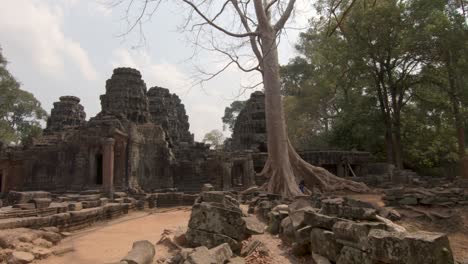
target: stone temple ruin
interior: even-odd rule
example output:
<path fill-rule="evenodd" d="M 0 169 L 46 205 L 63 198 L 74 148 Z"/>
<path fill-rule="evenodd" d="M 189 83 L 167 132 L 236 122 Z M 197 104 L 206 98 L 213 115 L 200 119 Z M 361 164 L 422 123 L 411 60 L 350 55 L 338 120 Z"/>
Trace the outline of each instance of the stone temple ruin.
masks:
<path fill-rule="evenodd" d="M 3 150 L 0 155 L 1 192 L 5 193 L 11 190 L 74 190 L 101 189 L 106 193 L 117 191 L 129 191 L 134 193 L 151 192 L 155 190 L 176 188 L 181 191 L 190 192 L 198 192 L 204 183 L 213 183 L 216 189 L 223 190 L 252 185 L 254 175 L 251 155 L 247 152 L 219 153 L 209 150 L 209 146 L 194 141 L 193 136 L 189 131 L 189 125 L 184 106 L 178 96 L 170 93 L 168 89 L 155 87 L 148 90 L 139 71 L 128 68 L 117 68 L 110 79 L 106 81 L 106 92 L 101 97 L 101 112 L 87 122 L 85 113 L 79 98 L 72 96 L 62 96 L 54 105 L 43 136 L 24 148 L 11 148 Z"/>
<path fill-rule="evenodd" d="M 167 207 L 192 206 L 186 229 L 182 233 L 165 230 L 160 242 L 136 241 L 127 255 L 122 258 L 120 264 L 149 264 L 156 263 L 177 264 L 274 263 L 268 248 L 258 235 L 268 232 L 289 248 L 288 257 L 305 257 L 306 263 L 368 264 L 381 263 L 439 264 L 456 263 L 447 234 L 421 231 L 409 231 L 395 222 L 402 219 L 402 212 L 412 210 L 410 215 L 420 212 L 422 216 L 444 218 L 448 207 L 459 207 L 468 205 L 468 191 L 457 183 L 435 188 L 421 184 L 418 188 L 396 187 L 381 189 L 383 196 L 375 195 L 388 207 L 335 193 L 286 198 L 266 192 L 258 187 L 267 180 L 255 175 L 263 168 L 267 155 L 264 95 L 255 91 L 237 118 L 230 145 L 224 151 L 210 150 L 208 145 L 194 141 L 184 106 L 178 96 L 161 87 L 147 88 L 139 71 L 129 68 L 117 68 L 106 84 L 105 94 L 101 95 L 101 112 L 88 120 L 78 97 L 64 95 L 55 103 L 43 134 L 28 146 L 0 148 L 0 184 L 2 196 L 0 203 L 0 263 L 30 263 L 62 251 L 54 246 L 72 232 L 89 226 L 96 222 L 115 218 L 135 209 L 142 210 Z M 322 166 L 336 175 L 374 183 L 378 179 L 391 180 L 396 179 L 415 184 L 415 178 L 404 172 L 390 173 L 385 179 L 386 167 L 370 163 L 370 153 L 351 151 L 301 151 L 300 155 L 311 164 Z M 158 251 L 154 247 L 162 243 L 171 249 L 171 255 L 157 260 Z"/>

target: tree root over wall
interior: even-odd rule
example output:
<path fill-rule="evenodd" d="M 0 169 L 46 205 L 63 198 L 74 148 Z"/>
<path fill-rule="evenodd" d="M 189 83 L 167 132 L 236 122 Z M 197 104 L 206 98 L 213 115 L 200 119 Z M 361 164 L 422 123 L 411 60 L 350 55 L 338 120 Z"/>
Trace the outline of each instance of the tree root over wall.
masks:
<path fill-rule="evenodd" d="M 353 192 L 362 193 L 368 192 L 371 190 L 363 183 L 358 182 L 338 177 L 334 175 L 325 169 L 320 167 L 314 166 L 304 161 L 294 149 L 290 142 L 289 144 L 288 151 L 288 159 L 286 159 L 282 162 L 273 162 L 268 158 L 264 168 L 258 175 L 268 178 L 270 180 L 262 187 L 269 192 L 282 195 L 282 196 L 291 198 L 293 197 L 311 193 L 311 190 L 318 190 L 322 192 L 331 192 L 341 190 L 348 190 Z M 302 193 L 299 188 L 299 181 L 304 180 L 307 189 L 305 193 Z"/>

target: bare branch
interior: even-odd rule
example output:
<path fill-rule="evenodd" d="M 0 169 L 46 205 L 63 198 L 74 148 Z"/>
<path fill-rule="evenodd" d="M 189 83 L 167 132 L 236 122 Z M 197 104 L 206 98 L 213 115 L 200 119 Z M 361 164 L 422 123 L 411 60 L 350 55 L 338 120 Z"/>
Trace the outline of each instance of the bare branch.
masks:
<path fill-rule="evenodd" d="M 199 9 L 197 5 L 188 0 L 182 0 L 182 1 L 191 6 L 196 13 L 211 26 L 228 35 L 232 37 L 242 38 L 244 37 L 255 36 L 259 34 L 255 32 L 238 33 L 234 33 L 229 31 L 213 22 L 215 20 L 209 18 L 205 16 L 201 10 Z M 146 0 L 146 2 L 148 1 L 150 0 Z"/>
<path fill-rule="evenodd" d="M 296 0 L 290 0 L 288 3 L 286 10 L 284 12 L 280 18 L 274 26 L 274 28 L 277 32 L 281 30 L 284 26 L 287 21 L 291 15 L 292 11 L 293 11 Z"/>
<path fill-rule="evenodd" d="M 244 27 L 247 32 L 252 32 L 252 30 L 251 30 L 247 20 L 247 16 L 246 11 L 242 11 L 239 6 L 237 0 L 231 0 L 236 10 L 241 18 L 241 21 Z M 255 55 L 259 61 L 260 63 L 263 59 L 260 50 L 256 42 L 256 37 L 254 36 L 250 36 L 250 43 L 253 51 Z"/>

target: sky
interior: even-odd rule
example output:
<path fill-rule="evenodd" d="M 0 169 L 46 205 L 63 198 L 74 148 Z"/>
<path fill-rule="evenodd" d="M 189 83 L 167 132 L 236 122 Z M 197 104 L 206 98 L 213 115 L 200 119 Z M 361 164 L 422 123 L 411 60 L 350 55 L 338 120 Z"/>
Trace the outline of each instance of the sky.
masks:
<path fill-rule="evenodd" d="M 141 72 L 148 89 L 154 86 L 164 87 L 179 95 L 189 117 L 190 131 L 195 134 L 195 139 L 201 141 L 206 133 L 214 129 L 222 130 L 222 118 L 225 108 L 234 100 L 244 100 L 248 98 L 249 92 L 242 94 L 242 86 L 255 82 L 259 75 L 248 75 L 233 67 L 202 86 L 193 84 L 196 80 L 197 66 L 214 73 L 220 66 L 219 55 L 212 52 L 204 53 L 202 59 L 192 60 L 193 47 L 187 40 L 187 35 L 179 30 L 185 19 L 180 13 L 180 6 L 171 1 L 166 1 L 143 27 L 143 35 L 137 30 L 129 34 L 124 34 L 129 28 L 125 18 L 125 9 L 118 7 L 110 8 L 108 0 L 2 0 L 0 11 L 0 44 L 4 56 L 9 61 L 8 70 L 22 83 L 22 89 L 32 92 L 41 103 L 43 108 L 50 113 L 53 104 L 61 95 L 72 95 L 80 97 L 88 119 L 96 115 L 101 109 L 99 96 L 105 92 L 105 81 L 111 77 L 113 69 L 117 67 L 133 67 Z M 296 55 L 294 46 L 297 41 L 300 30 L 291 30 L 282 39 L 279 47 L 280 63 L 286 63 Z M 312 9 L 306 0 L 300 0 L 296 5 L 297 13 L 289 25 L 298 28 L 305 28 Z M 145 42 L 141 41 L 141 36 L 145 36 Z"/>

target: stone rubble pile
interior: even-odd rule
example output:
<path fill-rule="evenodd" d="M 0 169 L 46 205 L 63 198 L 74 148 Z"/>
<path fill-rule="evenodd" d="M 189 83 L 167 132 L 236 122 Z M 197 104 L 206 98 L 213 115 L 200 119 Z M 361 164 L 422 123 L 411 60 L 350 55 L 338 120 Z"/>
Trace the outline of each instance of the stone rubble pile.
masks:
<path fill-rule="evenodd" d="M 245 220 L 243 219 L 243 215 L 238 202 L 230 195 L 223 192 L 213 191 L 202 193 L 193 206 L 191 216 L 188 225 L 186 236 L 187 241 L 191 247 L 204 246 L 211 248 L 227 243 L 234 252 L 240 252 L 241 246 L 241 241 L 248 237 L 248 233 Z"/>
<path fill-rule="evenodd" d="M 37 259 L 44 259 L 54 253 L 51 248 L 60 241 L 61 241 L 63 237 L 57 228 L 44 228 L 40 230 L 35 230 L 24 228 L 17 228 L 19 229 L 0 230 L 0 263 L 17 264 L 22 264 L 29 263 Z"/>
<path fill-rule="evenodd" d="M 294 201 L 288 205 L 284 204 L 275 206 L 269 214 L 269 230 L 278 233 L 283 240 L 291 243 L 293 252 L 297 255 L 311 254 L 316 263 L 354 264 L 359 263 L 365 264 L 380 263 L 395 263 L 418 264 L 422 263 L 445 264 L 454 262 L 448 238 L 445 234 L 419 231 L 410 233 L 403 228 L 378 215 L 379 211 L 371 204 L 351 199 L 335 198 L 305 197 Z M 261 206 L 261 201 L 257 206 Z"/>
<path fill-rule="evenodd" d="M 440 206 L 450 207 L 460 205 L 468 205 L 468 192 L 461 188 L 443 188 L 441 187 L 428 189 L 426 188 L 397 188 L 389 189 L 384 191 L 385 195 L 383 199 L 387 206 Z"/>

